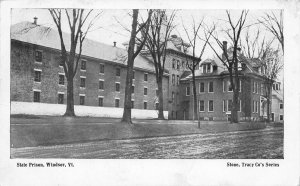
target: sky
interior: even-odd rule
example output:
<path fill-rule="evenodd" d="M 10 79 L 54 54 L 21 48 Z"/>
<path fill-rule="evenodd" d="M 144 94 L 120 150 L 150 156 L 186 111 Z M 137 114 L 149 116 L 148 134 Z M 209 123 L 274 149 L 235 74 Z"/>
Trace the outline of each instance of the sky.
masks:
<path fill-rule="evenodd" d="M 117 47 L 125 48 L 123 44 L 129 41 L 130 35 L 129 29 L 131 28 L 131 23 L 132 19 L 130 16 L 132 10 L 120 9 L 108 9 L 104 10 L 94 10 L 94 15 L 101 12 L 101 16 L 96 21 L 90 32 L 88 33 L 87 38 L 113 46 L 113 42 L 117 42 Z M 176 16 L 174 22 L 176 26 L 171 35 L 175 34 L 181 37 L 186 41 L 189 41 L 185 32 L 184 33 L 183 24 L 191 35 L 193 20 L 194 19 L 197 25 L 203 18 L 205 24 L 209 27 L 214 23 L 216 26 L 216 30 L 221 34 L 217 34 L 221 40 L 229 40 L 221 30 L 228 28 L 227 16 L 225 10 L 211 10 L 207 9 L 203 10 L 192 9 L 186 10 L 176 10 Z M 50 14 L 47 9 L 12 9 L 11 16 L 11 24 L 13 24 L 24 21 L 34 22 L 33 21 L 34 16 L 38 18 L 38 24 L 50 27 L 57 29 Z M 245 25 L 251 25 L 258 22 L 256 21 L 266 13 L 270 13 L 270 10 L 250 10 L 246 20 Z M 269 39 L 273 37 L 260 23 L 249 27 L 251 36 L 254 37 L 253 33 L 258 29 L 260 29 L 262 33 L 262 37 L 264 36 Z M 212 58 L 216 55 L 211 48 L 207 46 L 203 55 L 203 59 Z M 241 10 L 230 10 L 232 17 L 232 21 L 235 22 L 240 17 Z M 196 48 L 197 54 L 199 54 L 204 42 L 198 39 Z M 70 32 L 68 26 L 67 20 L 65 17 L 63 24 L 63 32 Z M 140 17 L 144 17 L 146 10 L 140 10 Z M 279 43 L 275 40 L 272 47 L 277 48 Z M 221 52 L 220 48 L 216 46 L 216 44 L 212 42 L 218 52 Z M 204 38 L 203 31 L 200 29 L 200 37 Z M 244 29 L 241 36 L 242 38 L 248 29 Z M 278 16 L 279 10 L 271 10 Z M 167 10 L 170 12 L 173 10 Z"/>

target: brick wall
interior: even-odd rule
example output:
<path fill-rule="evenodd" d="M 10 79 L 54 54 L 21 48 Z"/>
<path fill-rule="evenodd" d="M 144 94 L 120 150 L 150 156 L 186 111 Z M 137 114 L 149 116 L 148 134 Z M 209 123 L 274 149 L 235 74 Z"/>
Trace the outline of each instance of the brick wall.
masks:
<path fill-rule="evenodd" d="M 16 101 L 33 102 L 33 89 L 41 90 L 40 101 L 44 103 L 58 103 L 58 92 L 64 92 L 64 103 L 66 103 L 66 98 L 67 94 L 66 90 L 67 84 L 66 77 L 64 85 L 59 85 L 59 73 L 64 73 L 63 67 L 59 67 L 59 51 L 36 45 L 28 44 L 13 40 L 11 43 L 11 101 Z M 84 71 L 80 68 L 81 63 L 79 63 L 77 74 L 74 78 L 74 99 L 75 105 L 79 105 L 79 94 L 85 94 L 85 105 L 92 106 L 98 106 L 98 96 L 103 96 L 104 100 L 103 103 L 104 107 L 115 107 L 115 98 L 120 98 L 120 107 L 124 107 L 124 101 L 126 73 L 126 69 L 125 65 L 92 58 L 86 56 L 82 56 L 82 60 L 86 60 L 86 70 Z M 135 108 L 140 109 L 144 109 L 144 101 L 148 102 L 148 109 L 151 110 L 155 109 L 156 95 L 156 90 L 157 86 L 154 72 L 141 69 L 135 69 L 135 80 L 133 81 L 135 86 L 135 91 L 132 97 L 134 101 Z M 41 50 L 43 55 L 42 63 L 35 62 L 35 50 Z M 34 82 L 34 69 L 41 70 L 41 83 Z M 86 88 L 80 88 L 80 77 L 82 76 L 86 78 Z M 99 90 L 99 79 L 104 79 L 104 90 Z M 105 70 L 104 74 L 100 74 L 100 63 L 105 64 Z M 165 99 L 168 95 L 168 86 L 164 86 L 163 92 Z M 115 92 L 116 82 L 120 82 L 120 92 Z M 120 77 L 116 77 L 116 68 L 120 68 L 121 73 Z M 144 97 L 144 87 L 148 87 L 148 95 Z M 168 85 L 168 76 L 163 79 L 164 85 Z M 144 82 L 144 73 L 148 73 L 148 81 Z M 167 110 L 168 106 L 166 103 L 163 110 Z"/>

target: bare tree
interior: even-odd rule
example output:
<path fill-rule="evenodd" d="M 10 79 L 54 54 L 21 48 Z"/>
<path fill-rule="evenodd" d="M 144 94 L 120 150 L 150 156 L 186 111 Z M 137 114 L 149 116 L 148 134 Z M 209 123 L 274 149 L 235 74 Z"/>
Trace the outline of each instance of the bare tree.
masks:
<path fill-rule="evenodd" d="M 202 60 L 203 55 L 208 42 L 215 28 L 214 26 L 210 29 L 208 31 L 208 35 L 205 39 L 201 39 L 199 35 L 199 31 L 203 23 L 203 18 L 199 24 L 196 24 L 194 19 L 193 17 L 192 29 L 192 33 L 189 33 L 188 29 L 185 27 L 183 23 L 182 24 L 186 35 L 188 39 L 188 42 L 192 50 L 191 57 L 189 53 L 188 55 L 188 50 L 184 50 L 182 51 L 186 54 L 185 56 L 186 64 L 187 68 L 191 71 L 192 76 L 193 98 L 194 116 L 193 120 L 197 119 L 198 121 L 198 126 L 200 129 L 200 122 L 198 108 L 198 103 L 196 87 L 195 72 L 197 68 Z M 196 49 L 199 40 L 204 40 L 204 44 L 200 50 L 200 54 L 196 54 Z M 185 45 L 183 40 L 181 39 L 183 47 Z"/>
<path fill-rule="evenodd" d="M 132 105 L 131 103 L 132 85 L 133 72 L 134 60 L 143 48 L 146 41 L 146 37 L 141 38 L 143 39 L 138 39 L 137 37 L 138 33 L 142 31 L 142 29 L 147 36 L 149 29 L 149 22 L 151 18 L 152 13 L 152 9 L 148 11 L 148 18 L 146 22 L 144 23 L 138 24 L 138 16 L 139 12 L 138 8 L 133 10 L 132 21 L 132 26 L 130 39 L 128 48 L 127 67 L 126 83 L 125 90 L 125 97 L 123 114 L 122 121 L 123 122 L 130 124 L 132 123 L 131 118 L 131 111 Z M 137 45 L 136 40 L 138 40 L 138 45 Z M 136 44 L 137 48 L 135 50 Z"/>
<path fill-rule="evenodd" d="M 159 106 L 158 107 L 159 112 L 158 117 L 160 119 L 164 119 L 163 108 L 163 75 L 165 71 L 165 67 L 167 48 L 167 44 L 169 40 L 170 34 L 174 28 L 173 23 L 175 15 L 175 10 L 168 16 L 165 10 L 155 10 L 151 18 L 150 22 L 150 26 L 148 34 L 145 33 L 143 36 L 147 38 L 145 44 L 145 45 L 148 50 L 148 52 L 152 58 L 154 63 L 155 69 L 156 80 L 158 87 Z"/>
<path fill-rule="evenodd" d="M 240 50 L 241 50 L 238 45 L 240 41 L 241 35 L 241 33 L 244 27 L 247 16 L 249 11 L 247 10 L 243 10 L 240 15 L 238 20 L 234 23 L 234 22 L 231 15 L 229 11 L 227 9 L 226 13 L 227 17 L 228 20 L 226 21 L 229 25 L 229 29 L 224 30 L 220 31 L 226 34 L 225 35 L 229 38 L 232 45 L 231 51 L 227 51 L 227 41 L 223 41 L 222 43 L 215 32 L 212 36 L 215 40 L 217 44 L 217 46 L 221 48 L 223 52 L 222 56 L 217 52 L 214 46 L 209 42 L 208 43 L 216 55 L 227 69 L 229 71 L 229 75 L 231 87 L 233 91 L 233 101 L 231 111 L 231 122 L 234 123 L 238 123 L 238 113 L 237 115 L 239 104 L 239 91 L 240 87 L 239 82 L 239 70 L 238 66 L 239 62 L 238 58 Z M 208 38 L 207 34 L 206 33 L 206 38 Z"/>
<path fill-rule="evenodd" d="M 280 10 L 279 16 L 276 16 L 273 11 L 270 13 L 266 13 L 262 18 L 258 20 L 261 24 L 265 26 L 265 28 L 275 36 L 280 43 L 281 45 L 282 50 L 284 53 L 284 42 L 283 25 L 283 10 Z"/>
<path fill-rule="evenodd" d="M 64 116 L 75 116 L 74 107 L 73 84 L 73 80 L 76 74 L 82 51 L 82 46 L 87 34 L 91 28 L 94 24 L 95 20 L 100 16 L 101 12 L 97 14 L 90 19 L 91 14 L 93 10 L 86 11 L 83 9 L 48 9 L 55 24 L 58 30 L 60 40 L 61 48 L 61 54 L 60 61 L 63 67 L 67 81 L 67 104 L 66 111 Z M 70 29 L 70 49 L 67 51 L 65 43 L 62 30 L 63 25 L 62 24 L 62 13 L 67 17 L 68 25 Z M 76 48 L 79 47 L 79 49 Z"/>

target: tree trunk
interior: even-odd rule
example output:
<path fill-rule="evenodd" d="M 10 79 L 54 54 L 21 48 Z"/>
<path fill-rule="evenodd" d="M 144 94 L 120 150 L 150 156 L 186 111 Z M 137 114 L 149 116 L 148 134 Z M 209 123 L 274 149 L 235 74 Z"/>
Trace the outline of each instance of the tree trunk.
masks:
<path fill-rule="evenodd" d="M 270 118 L 270 109 L 271 111 L 270 106 L 270 98 L 272 86 L 272 83 L 270 86 L 270 83 L 268 83 L 267 88 L 267 122 L 269 123 L 271 121 Z"/>
<path fill-rule="evenodd" d="M 67 96 L 66 111 L 64 115 L 65 116 L 75 116 L 74 108 L 74 104 L 73 87 L 73 77 L 72 79 L 69 75 L 69 77 L 67 77 Z"/>
<path fill-rule="evenodd" d="M 198 118 L 198 113 L 197 104 L 198 106 L 197 101 L 197 94 L 196 90 L 195 75 L 195 71 L 193 71 L 192 73 L 192 77 L 193 91 L 192 89 L 193 93 L 193 100 L 194 104 L 193 102 L 194 110 L 193 108 L 194 112 L 194 115 L 193 120 L 199 119 Z"/>
<path fill-rule="evenodd" d="M 233 91 L 233 98 L 231 112 L 231 121 L 229 122 L 234 123 L 238 123 L 238 115 L 237 111 L 239 92 L 238 85 L 237 80 L 238 82 L 238 78 L 235 74 L 234 78 L 231 70 L 230 75 L 230 80 Z"/>
<path fill-rule="evenodd" d="M 160 74 L 157 80 L 158 88 L 158 94 L 159 102 L 158 111 L 159 111 L 158 115 L 158 119 L 160 119 L 164 120 L 165 118 L 164 119 L 163 106 L 163 89 L 162 80 L 163 74 Z"/>
<path fill-rule="evenodd" d="M 132 85 L 133 67 L 133 61 L 132 59 L 130 63 L 128 58 L 128 60 L 127 72 L 126 79 L 125 94 L 124 107 L 122 119 L 122 122 L 130 124 L 132 124 L 131 115 L 131 111 L 132 105 L 131 101 L 132 93 Z"/>

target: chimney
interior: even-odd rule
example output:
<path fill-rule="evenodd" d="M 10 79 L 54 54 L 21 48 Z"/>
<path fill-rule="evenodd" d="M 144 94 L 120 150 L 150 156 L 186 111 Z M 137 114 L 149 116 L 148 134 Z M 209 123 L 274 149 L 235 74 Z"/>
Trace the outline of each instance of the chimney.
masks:
<path fill-rule="evenodd" d="M 114 47 L 116 47 L 116 41 L 114 41 L 113 44 Z"/>
<path fill-rule="evenodd" d="M 34 20 L 33 24 L 34 23 L 36 26 L 37 24 L 37 19 L 39 18 L 35 17 L 33 18 Z"/>

